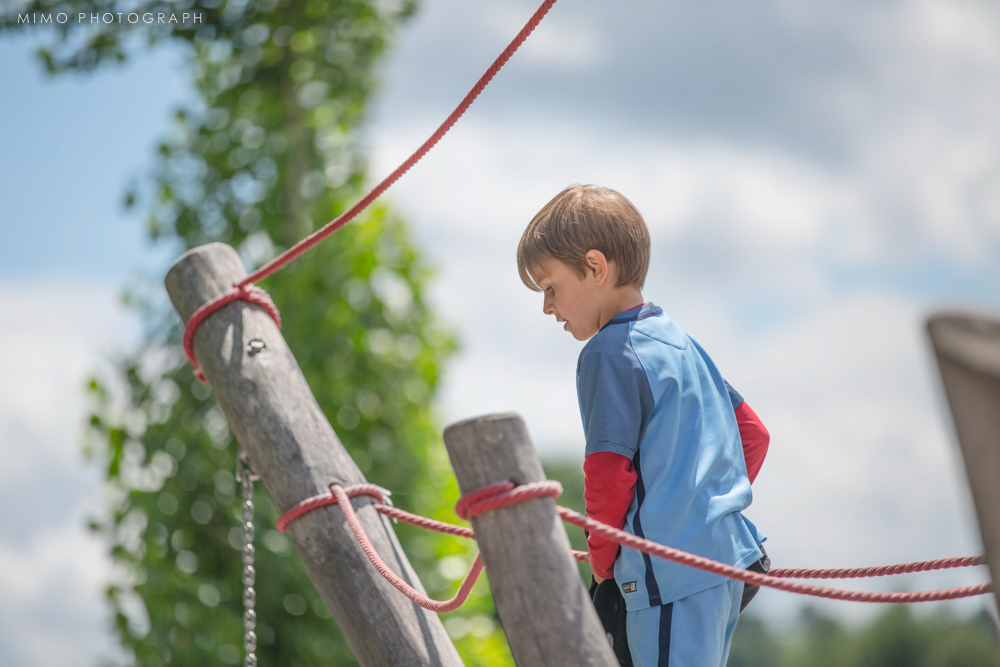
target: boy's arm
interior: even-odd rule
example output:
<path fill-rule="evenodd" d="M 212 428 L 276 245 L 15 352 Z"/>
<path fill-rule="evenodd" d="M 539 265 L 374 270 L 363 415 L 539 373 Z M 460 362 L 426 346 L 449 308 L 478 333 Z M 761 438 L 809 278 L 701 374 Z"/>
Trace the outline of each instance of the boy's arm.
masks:
<path fill-rule="evenodd" d="M 749 479 L 752 484 L 761 468 L 768 449 L 770 436 L 767 430 L 758 417 L 736 390 L 726 381 L 726 386 L 731 399 L 737 420 Z"/>
<path fill-rule="evenodd" d="M 589 517 L 621 529 L 633 499 L 637 473 L 632 466 L 632 459 L 638 450 L 640 439 L 653 408 L 653 397 L 645 373 L 628 340 L 610 342 L 606 347 L 588 346 L 581 355 L 578 367 L 578 391 L 586 443 L 586 455 L 584 463 L 586 512 Z M 613 568 L 619 549 L 618 545 L 592 533 L 588 538 L 592 568 L 597 578 L 604 579 L 613 577 Z"/>
<path fill-rule="evenodd" d="M 763 424 L 747 403 L 743 402 L 741 406 L 736 410 L 736 415 L 743 447 L 749 480 L 753 483 L 762 466 L 768 450 L 770 436 Z"/>
<path fill-rule="evenodd" d="M 595 452 L 584 459 L 586 516 L 619 529 L 624 526 L 627 512 L 633 498 L 637 474 L 628 458 L 612 452 Z M 614 566 L 620 547 L 617 543 L 591 532 L 587 537 L 591 568 L 597 580 L 613 578 Z"/>

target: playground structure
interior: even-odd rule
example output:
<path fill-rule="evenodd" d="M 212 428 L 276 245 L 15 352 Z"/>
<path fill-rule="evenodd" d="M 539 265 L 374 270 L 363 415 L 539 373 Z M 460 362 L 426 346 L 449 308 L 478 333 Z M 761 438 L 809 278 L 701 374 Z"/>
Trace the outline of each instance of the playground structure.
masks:
<path fill-rule="evenodd" d="M 992 581 L 1000 582 L 1000 320 L 996 316 L 980 312 L 953 312 L 941 312 L 929 318 L 927 328 L 933 345 L 945 391 L 952 414 L 978 518 L 978 522 Z M 994 588 L 995 601 L 1000 609 L 1000 589 Z"/>
<path fill-rule="evenodd" d="M 271 316 L 265 310 L 238 300 L 203 321 L 193 344 L 202 369 L 252 469 L 258 473 L 277 510 L 284 512 L 303 500 L 326 492 L 331 484 L 350 486 L 367 482 L 340 442 L 312 394 L 299 367 Z M 617 665 L 572 557 L 569 542 L 550 498 L 538 498 L 473 518 L 472 522 L 514 658 L 521 665 Z M 463 664 L 437 615 L 412 603 L 391 586 L 369 563 L 338 508 L 326 507 L 304 514 L 289 525 L 286 531 L 309 575 L 361 666 L 459 665 Z M 517 484 L 543 481 L 544 474 L 519 418 L 504 416 L 453 424 L 444 436 L 462 493 L 499 480 L 510 480 Z M 245 276 L 245 270 L 236 252 L 225 244 L 211 244 L 185 253 L 168 272 L 165 285 L 182 320 Z M 374 510 L 372 497 L 360 496 L 354 500 L 359 521 L 382 560 L 400 577 L 422 593 L 422 587 L 386 518 Z"/>
<path fill-rule="evenodd" d="M 460 422 L 444 430 L 445 444 L 463 497 L 455 511 L 472 522 L 472 530 L 417 517 L 387 505 L 385 491 L 367 482 L 320 409 L 280 331 L 280 315 L 266 293 L 255 285 L 347 224 L 430 150 L 460 117 L 556 2 L 546 0 L 448 118 L 408 159 L 348 210 L 249 275 L 232 247 L 217 243 L 195 248 L 177 260 L 165 278 L 172 305 L 186 324 L 183 347 L 200 380 L 208 382 L 240 445 L 240 474 L 243 505 L 245 666 L 256 666 L 251 469 L 257 472 L 282 517 L 277 528 L 287 532 L 309 576 L 361 665 L 461 665 L 461 659 L 434 611 L 452 610 L 463 602 L 483 565 L 490 575 L 493 597 L 515 661 L 521 666 L 609 666 L 618 664 L 578 573 L 560 518 L 646 553 L 758 585 L 827 598 L 884 603 L 920 602 L 978 595 L 993 591 L 990 584 L 912 593 L 865 593 L 787 581 L 791 578 L 854 578 L 984 564 L 982 557 L 954 558 L 881 567 L 838 570 L 781 569 L 762 574 L 738 569 L 639 538 L 555 505 L 559 484 L 546 481 L 522 420 L 515 415 L 492 415 Z M 1000 426 L 1000 322 L 983 315 L 955 313 L 932 317 L 928 325 L 966 464 L 993 582 L 1000 576 Z M 480 554 L 454 599 L 440 603 L 427 598 L 395 535 L 388 517 L 478 540 Z"/>
<path fill-rule="evenodd" d="M 276 311 L 237 297 L 205 319 L 193 339 L 193 350 L 251 468 L 258 472 L 276 508 L 284 513 L 318 497 L 332 496 L 330 487 L 354 487 L 367 483 L 321 411 L 277 325 Z M 616 661 L 578 573 L 559 514 L 566 516 L 545 491 L 527 500 L 471 515 L 472 525 L 514 660 L 520 665 L 615 665 Z M 436 614 L 406 598 L 375 569 L 359 545 L 343 512 L 328 501 L 314 504 L 283 523 L 305 568 L 361 665 L 458 665 L 463 664 Z M 1000 323 L 981 315 L 951 314 L 932 317 L 928 325 L 969 474 L 992 579 L 1000 569 L 1000 416 Z M 443 436 L 462 494 L 469 495 L 502 480 L 526 488 L 543 482 L 545 478 L 522 421 L 515 415 L 493 415 L 461 422 L 447 428 Z M 205 304 L 225 294 L 247 274 L 235 250 L 224 244 L 210 244 L 185 253 L 167 273 L 166 286 L 178 314 L 186 321 Z M 826 597 L 883 602 L 912 602 L 988 593 L 990 585 L 917 593 L 859 593 L 784 581 L 788 577 L 867 576 L 978 564 L 981 559 L 968 558 L 858 571 L 774 571 L 773 575 L 730 574 L 749 582 Z M 424 591 L 376 498 L 360 493 L 354 500 L 358 522 L 385 566 L 420 595 Z"/>

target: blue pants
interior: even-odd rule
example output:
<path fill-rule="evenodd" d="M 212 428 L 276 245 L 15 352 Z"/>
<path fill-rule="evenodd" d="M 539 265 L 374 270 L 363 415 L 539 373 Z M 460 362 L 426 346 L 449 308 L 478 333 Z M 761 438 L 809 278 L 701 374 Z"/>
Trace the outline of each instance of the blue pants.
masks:
<path fill-rule="evenodd" d="M 635 667 L 726 667 L 732 636 L 738 619 L 744 583 L 735 579 L 668 604 L 627 612 L 627 629 L 628 643 Z"/>

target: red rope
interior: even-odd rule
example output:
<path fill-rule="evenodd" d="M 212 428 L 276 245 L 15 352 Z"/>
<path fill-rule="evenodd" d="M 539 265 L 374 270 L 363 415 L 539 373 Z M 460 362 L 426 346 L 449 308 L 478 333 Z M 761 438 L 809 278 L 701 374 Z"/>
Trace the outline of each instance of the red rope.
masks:
<path fill-rule="evenodd" d="M 232 301 L 240 299 L 256 303 L 247 297 L 251 285 L 271 275 L 330 236 L 356 217 L 436 145 L 466 111 L 494 77 L 542 20 L 556 0 L 544 0 L 526 24 L 447 118 L 425 142 L 398 167 L 349 209 L 240 281 L 233 289 L 208 302 L 196 311 L 186 324 L 184 336 L 186 355 L 195 368 L 195 375 L 204 382 L 204 378 L 195 359 L 191 344 L 196 328 L 208 315 Z M 270 315 L 280 324 L 276 309 L 269 311 Z"/>
<path fill-rule="evenodd" d="M 373 506 L 379 513 L 415 526 L 443 533 L 475 540 L 475 535 L 471 529 L 423 517 L 386 504 L 382 488 L 372 484 L 358 484 L 344 488 L 349 498 L 361 495 L 371 495 L 379 501 Z M 337 503 L 336 496 L 331 492 L 314 496 L 300 502 L 281 515 L 276 524 L 276 529 L 285 533 L 289 523 L 300 516 L 314 509 Z M 584 551 L 572 550 L 575 559 L 586 563 L 589 559 L 588 553 Z"/>
<path fill-rule="evenodd" d="M 504 506 L 521 502 L 533 498 L 548 496 L 555 498 L 562 494 L 562 486 L 557 482 L 551 481 L 532 483 L 517 486 L 511 481 L 501 481 L 492 483 L 464 495 L 456 505 L 455 512 L 461 518 L 468 520 L 486 511 Z"/>
<path fill-rule="evenodd" d="M 728 565 L 652 542 L 588 518 L 572 510 L 557 505 L 556 510 L 564 521 L 604 536 L 618 543 L 667 560 L 745 582 L 795 593 L 840 600 L 881 603 L 911 603 L 962 598 L 992 592 L 990 583 L 942 590 L 886 593 L 842 590 L 782 580 L 786 578 L 840 578 L 877 576 L 984 564 L 984 557 L 953 558 L 868 568 L 840 569 L 777 569 L 766 575 Z M 471 530 L 418 516 L 383 504 L 382 490 L 371 483 L 349 487 L 331 486 L 331 492 L 302 501 L 282 515 L 277 524 L 278 530 L 284 531 L 290 521 L 313 509 L 336 502 L 341 506 L 356 537 L 371 562 L 384 577 L 416 603 L 426 608 L 439 611 L 450 611 L 463 603 L 483 567 L 479 555 L 453 599 L 445 602 L 433 601 L 417 592 L 396 577 L 378 557 L 356 519 L 348 498 L 362 494 L 374 495 L 380 502 L 374 506 L 381 513 L 423 527 L 465 537 L 475 538 Z M 473 518 L 483 512 L 539 497 L 557 497 L 563 490 L 557 481 L 545 481 L 515 486 L 512 482 L 504 481 L 490 484 L 464 495 L 456 505 L 456 513 L 463 518 Z M 573 552 L 577 560 L 586 560 L 586 552 Z"/>
<path fill-rule="evenodd" d="M 331 491 L 341 509 L 350 528 L 366 556 L 378 572 L 391 584 L 415 603 L 428 610 L 439 612 L 451 611 L 461 606 L 467 599 L 483 567 L 481 558 L 478 554 L 473 564 L 454 597 L 446 601 L 436 601 L 419 592 L 395 574 L 382 560 L 367 537 L 351 505 L 347 492 L 338 485 L 331 485 Z"/>
<path fill-rule="evenodd" d="M 235 301 L 240 300 L 261 306 L 272 318 L 280 330 L 281 322 L 280 314 L 270 297 L 264 290 L 252 285 L 248 286 L 237 286 L 205 303 L 193 313 L 186 324 L 183 339 L 183 349 L 189 361 L 194 367 L 194 374 L 202 383 L 206 381 L 194 355 L 193 346 L 193 340 L 195 332 L 200 323 L 210 314 Z"/>
<path fill-rule="evenodd" d="M 832 579 L 874 577 L 944 569 L 966 567 L 986 564 L 985 556 L 974 556 L 970 557 L 957 557 L 882 566 L 844 569 L 811 569 L 781 568 L 770 570 L 767 575 L 777 578 L 798 578 L 802 579 L 817 578 Z"/>
<path fill-rule="evenodd" d="M 894 592 L 890 593 L 855 591 L 829 588 L 789 581 L 724 564 L 649 541 L 588 518 L 568 508 L 557 506 L 557 511 L 564 520 L 585 529 L 602 535 L 618 543 L 667 560 L 742 581 L 749 584 L 760 585 L 800 594 L 826 598 L 862 602 L 887 603 L 911 603 L 952 599 L 985 594 L 993 591 L 990 583 L 949 589 L 913 592 Z"/>
<path fill-rule="evenodd" d="M 299 502 L 281 515 L 276 523 L 275 528 L 280 532 L 286 532 L 288 524 L 295 519 L 310 511 L 326 505 L 336 504 L 336 498 L 331 491 L 311 497 Z M 379 503 L 383 503 L 384 499 L 381 488 L 373 484 L 363 484 L 347 487 L 348 497 L 354 497 L 358 495 L 370 495 L 375 497 Z"/>

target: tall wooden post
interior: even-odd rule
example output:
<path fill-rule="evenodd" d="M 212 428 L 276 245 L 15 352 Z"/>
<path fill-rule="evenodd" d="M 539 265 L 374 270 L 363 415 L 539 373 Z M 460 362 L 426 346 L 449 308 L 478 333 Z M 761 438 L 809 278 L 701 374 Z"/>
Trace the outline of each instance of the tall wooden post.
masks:
<path fill-rule="evenodd" d="M 258 473 L 279 513 L 304 499 L 327 491 L 330 484 L 352 485 L 366 480 L 342 445 L 311 392 L 298 365 L 276 325 L 263 310 L 238 300 L 213 314 L 201 324 L 194 338 L 194 351 L 216 399 L 254 470 Z M 463 664 L 436 614 L 420 608 L 387 583 L 368 562 L 336 506 L 328 506 L 305 514 L 289 525 L 288 534 L 311 579 L 362 666 L 455 666 Z M 202 304 L 224 292 L 247 274 L 237 254 L 229 245 L 214 243 L 188 251 L 170 268 L 165 283 L 172 302 L 183 322 Z M 353 501 L 361 522 L 385 563 L 420 591 L 422 587 L 399 544 L 389 521 L 373 510 L 371 497 L 360 497 Z"/>
<path fill-rule="evenodd" d="M 543 497 L 488 511 L 471 520 L 499 614 L 514 658 L 519 667 L 614 667 L 618 665 L 573 559 L 568 538 L 552 498 Z M 462 494 L 496 481 L 509 480 L 517 484 L 542 481 L 545 477 L 521 418 L 515 414 L 499 414 L 472 419 L 451 425 L 444 431 L 444 440 Z"/>
<path fill-rule="evenodd" d="M 1000 607 L 1000 318 L 976 313 L 942 313 L 930 317 L 927 325 L 936 355 L 943 383 L 950 407 L 970 484 L 997 602 Z"/>

